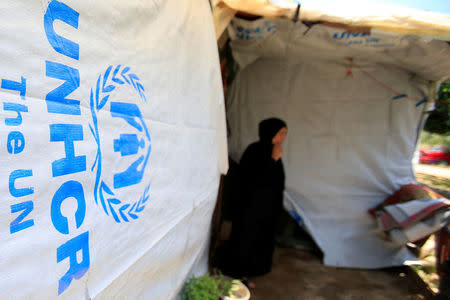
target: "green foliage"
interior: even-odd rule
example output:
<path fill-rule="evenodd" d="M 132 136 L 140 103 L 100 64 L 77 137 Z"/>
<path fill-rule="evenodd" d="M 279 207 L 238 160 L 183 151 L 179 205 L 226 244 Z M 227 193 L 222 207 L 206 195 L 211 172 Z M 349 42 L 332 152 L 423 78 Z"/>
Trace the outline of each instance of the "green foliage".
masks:
<path fill-rule="evenodd" d="M 185 284 L 180 294 L 182 300 L 218 300 L 220 296 L 228 296 L 230 292 L 232 284 L 232 281 L 225 278 L 221 276 L 217 277 L 212 277 L 208 274 L 198 277 L 193 277 L 188 280 Z"/>
<path fill-rule="evenodd" d="M 431 133 L 424 131 L 421 136 L 420 144 L 425 148 L 432 147 L 430 146 L 442 145 L 450 147 L 450 135 L 442 135 L 434 133 Z"/>
<path fill-rule="evenodd" d="M 438 95 L 438 102 L 434 111 L 430 113 L 424 128 L 427 131 L 434 133 L 442 134 L 446 135 L 450 135 L 450 83 L 443 83 L 440 88 Z"/>

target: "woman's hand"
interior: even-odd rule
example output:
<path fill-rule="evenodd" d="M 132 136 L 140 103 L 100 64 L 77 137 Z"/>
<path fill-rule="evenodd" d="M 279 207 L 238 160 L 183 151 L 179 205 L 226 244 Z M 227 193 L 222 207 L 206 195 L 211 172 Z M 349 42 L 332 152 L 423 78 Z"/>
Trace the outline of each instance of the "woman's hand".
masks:
<path fill-rule="evenodd" d="M 272 153 L 272 158 L 276 161 L 277 161 L 281 158 L 283 151 L 282 144 L 280 143 L 276 143 L 278 144 L 273 144 Z"/>

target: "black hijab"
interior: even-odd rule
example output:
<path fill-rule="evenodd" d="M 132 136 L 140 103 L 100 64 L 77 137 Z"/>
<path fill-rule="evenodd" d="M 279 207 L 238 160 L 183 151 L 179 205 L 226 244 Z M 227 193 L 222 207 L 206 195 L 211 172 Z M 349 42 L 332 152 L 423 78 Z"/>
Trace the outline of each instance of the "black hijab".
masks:
<path fill-rule="evenodd" d="M 243 190 L 250 190 L 256 187 L 261 188 L 272 188 L 281 194 L 281 193 L 284 188 L 284 171 L 281 159 L 276 161 L 272 159 L 272 151 L 273 147 L 272 140 L 279 130 L 287 126 L 285 122 L 277 118 L 271 118 L 263 120 L 259 124 L 259 132 L 260 140 L 248 146 L 243 155 L 240 161 L 241 182 L 243 185 Z"/>
<path fill-rule="evenodd" d="M 278 133 L 279 130 L 285 127 L 287 127 L 287 125 L 283 120 L 276 118 L 269 118 L 264 120 L 259 123 L 259 134 L 260 142 L 266 144 L 272 144 L 272 140 L 274 136 Z"/>

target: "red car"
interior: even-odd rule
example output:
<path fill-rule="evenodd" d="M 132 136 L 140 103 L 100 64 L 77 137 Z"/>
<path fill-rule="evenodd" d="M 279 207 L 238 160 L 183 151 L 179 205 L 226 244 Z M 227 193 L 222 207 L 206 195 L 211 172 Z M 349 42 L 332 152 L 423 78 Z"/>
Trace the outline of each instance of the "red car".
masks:
<path fill-rule="evenodd" d="M 437 164 L 442 163 L 446 165 L 450 165 L 450 148 L 446 146 L 434 146 L 429 149 L 425 150 L 420 150 L 420 154 L 419 161 L 420 163 L 433 164 Z"/>

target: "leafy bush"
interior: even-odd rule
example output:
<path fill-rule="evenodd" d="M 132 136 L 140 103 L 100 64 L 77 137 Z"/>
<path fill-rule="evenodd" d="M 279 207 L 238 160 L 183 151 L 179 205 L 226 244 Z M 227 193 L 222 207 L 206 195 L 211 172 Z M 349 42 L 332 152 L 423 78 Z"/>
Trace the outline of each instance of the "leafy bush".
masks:
<path fill-rule="evenodd" d="M 432 112 L 428 118 L 424 129 L 429 132 L 439 134 L 450 135 L 450 83 L 443 83 L 440 88 L 438 96 L 438 102 L 436 106 L 436 109 Z"/>
<path fill-rule="evenodd" d="M 198 277 L 193 277 L 188 280 L 185 284 L 180 294 L 182 300 L 218 300 L 220 296 L 229 296 L 232 284 L 232 281 L 221 276 L 217 277 L 212 277 L 208 274 Z"/>

